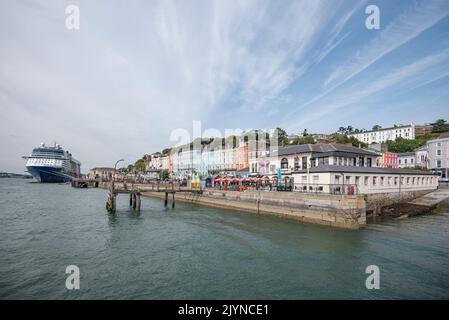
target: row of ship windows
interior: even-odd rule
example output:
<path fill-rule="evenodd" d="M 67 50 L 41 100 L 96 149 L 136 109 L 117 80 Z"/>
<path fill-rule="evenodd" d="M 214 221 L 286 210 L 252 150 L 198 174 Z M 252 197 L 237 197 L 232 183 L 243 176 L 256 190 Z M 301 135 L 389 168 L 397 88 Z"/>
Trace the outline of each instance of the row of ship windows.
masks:
<path fill-rule="evenodd" d="M 39 160 L 35 159 L 36 160 L 30 160 L 30 163 L 31 165 L 36 164 L 41 165 L 43 164 L 54 165 L 58 164 L 59 166 L 61 163 L 61 161 L 52 160 L 40 159 Z"/>

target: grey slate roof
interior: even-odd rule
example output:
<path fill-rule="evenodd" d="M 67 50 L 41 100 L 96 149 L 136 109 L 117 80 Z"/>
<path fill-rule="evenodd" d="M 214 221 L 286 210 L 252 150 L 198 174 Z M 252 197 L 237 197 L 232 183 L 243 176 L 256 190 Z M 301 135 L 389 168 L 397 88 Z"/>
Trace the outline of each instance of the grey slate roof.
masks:
<path fill-rule="evenodd" d="M 400 157 L 411 156 L 415 156 L 415 152 L 405 152 L 403 153 L 398 153 L 399 158 Z"/>
<path fill-rule="evenodd" d="M 369 167 L 345 166 L 321 165 L 321 166 L 309 168 L 310 173 L 335 172 L 350 173 L 354 173 L 391 174 L 416 175 L 434 175 L 433 173 L 414 169 L 402 168 L 389 168 Z M 294 171 L 294 173 L 307 173 L 306 169 L 302 170 Z"/>
<path fill-rule="evenodd" d="M 354 147 L 350 145 L 331 143 L 333 144 L 320 143 L 315 144 L 307 144 L 291 146 L 286 147 L 282 148 L 279 148 L 278 155 L 287 155 L 299 153 L 306 153 L 310 152 L 317 153 L 328 153 L 330 154 L 334 152 L 342 152 L 357 155 L 367 155 L 374 156 L 378 155 L 374 152 Z"/>

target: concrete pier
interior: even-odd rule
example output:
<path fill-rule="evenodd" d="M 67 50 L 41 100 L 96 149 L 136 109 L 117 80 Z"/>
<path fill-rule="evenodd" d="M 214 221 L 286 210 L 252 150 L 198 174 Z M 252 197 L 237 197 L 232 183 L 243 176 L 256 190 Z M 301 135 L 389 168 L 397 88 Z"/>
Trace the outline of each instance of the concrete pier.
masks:
<path fill-rule="evenodd" d="M 432 210 L 440 203 L 448 199 L 449 199 L 449 189 L 445 188 L 437 189 L 437 190 L 420 195 L 412 199 L 408 199 L 382 208 L 382 214 L 397 217 L 402 217 L 411 216 L 429 213 Z"/>
<path fill-rule="evenodd" d="M 435 206 L 449 198 L 449 189 L 443 188 L 445 189 L 439 189 L 423 196 L 417 198 L 411 201 L 407 202 L 409 204 L 423 206 L 427 207 L 432 210 Z"/>

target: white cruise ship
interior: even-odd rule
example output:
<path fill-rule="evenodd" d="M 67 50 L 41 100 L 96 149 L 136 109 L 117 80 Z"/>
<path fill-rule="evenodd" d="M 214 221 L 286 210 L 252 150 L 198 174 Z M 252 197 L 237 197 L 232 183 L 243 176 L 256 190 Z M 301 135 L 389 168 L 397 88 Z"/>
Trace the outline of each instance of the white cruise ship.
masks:
<path fill-rule="evenodd" d="M 27 160 L 26 167 L 28 172 L 39 182 L 66 182 L 70 181 L 74 178 L 80 177 L 80 169 L 81 163 L 74 158 L 72 156 L 70 152 L 66 151 L 59 145 L 55 143 L 55 145 L 50 147 L 42 143 L 40 147 L 33 149 L 31 155 L 22 157 Z"/>

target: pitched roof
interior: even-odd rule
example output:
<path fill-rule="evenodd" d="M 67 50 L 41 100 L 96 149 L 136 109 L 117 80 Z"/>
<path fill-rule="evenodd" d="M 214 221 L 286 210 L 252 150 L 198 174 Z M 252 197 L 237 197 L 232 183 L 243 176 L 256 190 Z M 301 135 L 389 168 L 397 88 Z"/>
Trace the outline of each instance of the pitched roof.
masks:
<path fill-rule="evenodd" d="M 388 168 L 370 167 L 348 166 L 324 165 L 320 165 L 320 166 L 308 168 L 310 173 L 331 172 L 354 173 L 392 174 L 417 175 L 436 175 L 433 173 L 414 169 L 402 168 Z M 305 169 L 301 170 L 295 171 L 295 173 L 305 173 L 308 171 Z"/>
<path fill-rule="evenodd" d="M 300 153 L 311 153 L 309 152 L 318 153 L 327 153 L 342 152 L 352 154 L 359 154 L 376 156 L 377 154 L 374 152 L 355 147 L 351 145 L 332 143 L 329 144 L 325 143 L 319 143 L 315 144 L 305 144 L 285 147 L 278 150 L 278 155 L 286 155 Z"/>
<path fill-rule="evenodd" d="M 402 153 L 398 153 L 398 157 L 413 156 L 415 156 L 415 152 L 406 152 Z"/>

